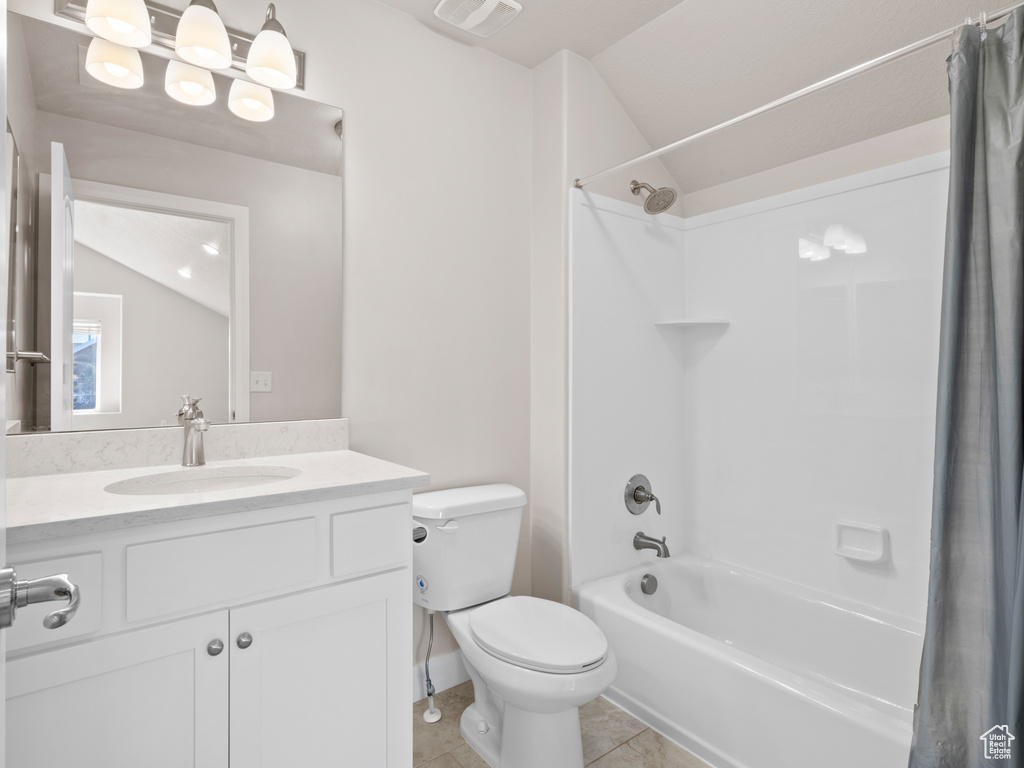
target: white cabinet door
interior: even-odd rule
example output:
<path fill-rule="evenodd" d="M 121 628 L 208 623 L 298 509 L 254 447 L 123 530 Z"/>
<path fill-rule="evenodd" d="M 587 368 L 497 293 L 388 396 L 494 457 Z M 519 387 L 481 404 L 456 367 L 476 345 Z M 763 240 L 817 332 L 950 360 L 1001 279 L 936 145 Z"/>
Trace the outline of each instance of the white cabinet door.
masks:
<path fill-rule="evenodd" d="M 411 686 L 408 678 L 412 631 L 408 573 L 405 569 L 231 610 L 231 697 L 230 750 L 232 768 L 342 768 L 407 768 L 411 763 Z M 241 649 L 237 639 L 244 634 L 252 636 L 251 646 Z"/>
<path fill-rule="evenodd" d="M 35 768 L 64 765 L 79 768 L 225 768 L 228 763 L 228 651 L 211 657 L 206 646 L 219 638 L 227 647 L 228 613 L 223 611 L 11 660 L 7 663 L 7 768 Z"/>

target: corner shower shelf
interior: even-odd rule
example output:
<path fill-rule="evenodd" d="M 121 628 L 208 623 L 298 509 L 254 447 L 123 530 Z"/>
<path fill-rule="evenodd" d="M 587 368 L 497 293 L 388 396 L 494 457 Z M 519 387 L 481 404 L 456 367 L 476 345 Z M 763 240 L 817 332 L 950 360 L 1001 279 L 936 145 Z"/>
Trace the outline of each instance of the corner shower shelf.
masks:
<path fill-rule="evenodd" d="M 654 324 L 658 327 L 707 327 L 720 326 L 727 327 L 731 324 L 729 320 L 716 318 L 700 319 L 693 318 L 689 319 L 685 319 L 657 322 Z"/>

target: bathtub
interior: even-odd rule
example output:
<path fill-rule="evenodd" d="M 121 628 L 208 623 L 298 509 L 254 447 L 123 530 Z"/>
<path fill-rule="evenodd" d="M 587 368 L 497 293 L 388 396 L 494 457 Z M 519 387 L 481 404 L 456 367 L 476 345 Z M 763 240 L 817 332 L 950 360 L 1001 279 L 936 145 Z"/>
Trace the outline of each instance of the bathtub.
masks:
<path fill-rule="evenodd" d="M 710 560 L 683 555 L 582 585 L 575 592 L 578 608 L 597 623 L 608 638 L 619 664 L 618 678 L 605 696 L 717 768 L 905 768 L 908 760 L 924 623 L 856 604 L 797 585 Z M 654 595 L 642 594 L 639 581 L 646 572 L 656 575 L 659 585 Z"/>

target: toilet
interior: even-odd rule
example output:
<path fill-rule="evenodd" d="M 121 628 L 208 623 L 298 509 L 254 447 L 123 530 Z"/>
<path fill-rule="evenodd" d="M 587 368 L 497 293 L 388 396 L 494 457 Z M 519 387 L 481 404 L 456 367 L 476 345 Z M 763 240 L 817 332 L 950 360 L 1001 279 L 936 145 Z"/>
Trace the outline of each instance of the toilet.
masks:
<path fill-rule="evenodd" d="M 463 713 L 459 727 L 463 737 L 492 768 L 583 768 L 583 757 L 578 708 L 601 694 L 613 682 L 617 669 L 614 655 L 599 627 L 581 613 L 563 604 L 532 597 L 509 596 L 519 536 L 521 517 L 526 498 L 522 490 L 503 483 L 417 494 L 413 499 L 414 537 L 414 603 L 442 613 L 460 648 L 474 687 L 474 702 Z"/>

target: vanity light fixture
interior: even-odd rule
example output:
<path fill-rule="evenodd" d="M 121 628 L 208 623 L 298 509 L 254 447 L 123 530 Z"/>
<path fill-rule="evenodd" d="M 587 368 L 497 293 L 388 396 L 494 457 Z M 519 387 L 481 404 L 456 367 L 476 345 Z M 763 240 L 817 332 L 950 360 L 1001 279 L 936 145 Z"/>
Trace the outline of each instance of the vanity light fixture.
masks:
<path fill-rule="evenodd" d="M 175 51 L 180 58 L 189 63 L 204 68 L 217 70 L 230 68 L 232 64 L 232 51 L 227 31 L 218 13 L 213 0 L 191 0 L 190 4 L 182 15 L 177 27 L 175 38 Z"/>
<path fill-rule="evenodd" d="M 180 5 L 189 7 L 182 9 L 160 4 L 168 0 L 144 0 L 151 31 L 151 47 L 161 48 L 169 52 L 176 51 L 178 46 L 177 33 L 183 19 L 188 13 L 189 21 L 182 33 L 186 33 L 192 22 L 191 17 L 198 15 L 213 19 L 221 27 L 214 3 L 209 0 L 198 0 L 190 6 L 187 2 Z M 137 3 L 141 9 L 143 0 L 53 0 L 54 12 L 57 17 L 79 23 L 85 23 L 87 14 L 103 16 L 110 4 Z M 225 62 L 240 73 L 244 72 L 249 53 L 257 35 L 255 29 L 252 33 L 226 28 L 227 41 L 220 50 L 225 57 Z M 303 90 L 305 85 L 305 52 L 292 49 L 296 67 L 295 90 Z M 216 69 L 205 60 L 190 63 L 210 69 Z M 98 13 L 93 7 L 93 3 L 101 3 Z M 216 51 L 208 44 L 201 47 Z M 106 35 L 94 31 L 102 38 Z M 183 56 L 175 56 L 184 60 L 189 60 Z"/>
<path fill-rule="evenodd" d="M 178 274 L 182 277 L 187 279 L 191 279 L 192 275 L 190 271 L 186 268 L 178 269 Z"/>
<path fill-rule="evenodd" d="M 207 254 L 211 256 L 215 256 L 220 255 L 220 251 L 213 244 L 207 243 L 203 243 L 202 247 Z"/>
<path fill-rule="evenodd" d="M 117 44 L 101 38 L 93 38 L 89 45 L 86 58 L 86 70 L 92 77 L 108 85 L 128 89 L 137 89 L 143 85 L 144 78 L 141 57 L 137 49 Z"/>
<path fill-rule="evenodd" d="M 267 9 L 265 22 L 250 48 L 245 67 L 247 75 L 257 83 L 275 89 L 290 89 L 296 86 L 297 68 L 295 54 L 286 36 L 284 28 L 276 18 L 276 7 L 272 2 Z"/>
<path fill-rule="evenodd" d="M 272 91 L 266 87 L 245 81 L 236 79 L 232 83 L 229 94 L 228 103 L 229 109 L 236 115 L 244 119 L 256 122 L 262 122 L 272 119 L 274 115 L 274 105 Z"/>
<path fill-rule="evenodd" d="M 143 0 L 88 0 L 85 13 L 85 25 L 96 35 L 112 42 L 134 48 L 144 48 L 152 43 L 152 30 L 149 12 Z"/>
<path fill-rule="evenodd" d="M 203 106 L 213 103 L 216 98 L 216 89 L 212 74 L 209 70 L 174 60 L 168 61 L 165 79 L 165 92 L 174 99 L 182 103 L 195 106 Z"/>

